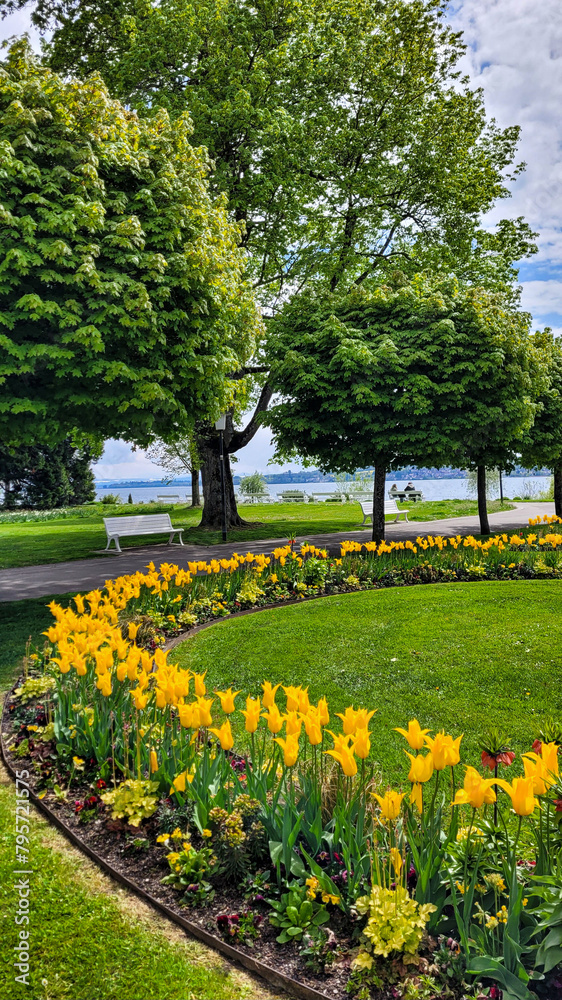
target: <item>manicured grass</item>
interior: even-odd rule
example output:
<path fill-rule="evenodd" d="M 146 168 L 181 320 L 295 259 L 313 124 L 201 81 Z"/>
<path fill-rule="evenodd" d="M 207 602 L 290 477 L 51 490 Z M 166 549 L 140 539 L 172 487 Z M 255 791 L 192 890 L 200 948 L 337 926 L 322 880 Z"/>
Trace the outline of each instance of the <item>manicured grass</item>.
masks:
<path fill-rule="evenodd" d="M 190 507 L 153 505 L 123 505 L 109 507 L 100 505 L 78 511 L 76 516 L 42 522 L 0 523 L 0 569 L 56 562 L 90 557 L 106 547 L 106 537 L 102 518 L 108 516 L 169 511 L 174 525 L 185 526 L 184 541 L 209 545 L 222 541 L 221 533 L 197 528 L 202 511 Z M 229 541 L 235 546 L 239 541 L 270 538 L 283 539 L 292 534 L 308 537 L 322 533 L 357 530 L 362 520 L 359 504 L 320 503 L 239 506 L 242 517 L 252 523 L 250 527 L 229 531 Z M 446 500 L 398 505 L 409 509 L 409 520 L 420 521 L 477 514 L 476 501 Z M 122 539 L 121 548 L 131 548 L 166 540 L 165 535 Z M 511 509 L 511 505 L 500 506 L 498 500 L 489 505 L 490 512 L 502 509 Z"/>
<path fill-rule="evenodd" d="M 206 670 L 209 689 L 229 687 L 257 693 L 263 680 L 308 686 L 313 700 L 324 694 L 329 698 L 334 728 L 341 724 L 332 715 L 349 704 L 379 709 L 373 720 L 373 752 L 387 780 L 404 781 L 407 773 L 402 738 L 390 730 L 416 716 L 424 727 L 464 734 L 463 761 L 478 764 L 483 738 L 491 727 L 499 727 L 512 738 L 514 750 L 528 750 L 540 724 L 549 716 L 562 716 L 560 583 L 555 581 L 517 581 L 421 586 L 335 596 L 235 619 L 205 630 L 173 651 L 173 660 L 200 672 Z"/>
<path fill-rule="evenodd" d="M 53 617 L 47 606 L 53 598 L 43 596 L 42 598 L 15 602 L 0 602 L 0 635 L 2 639 L 0 643 L 0 691 L 5 690 L 15 678 L 21 664 L 27 640 L 31 637 L 33 645 L 41 645 L 44 640 L 40 633 L 53 623 Z M 66 607 L 72 595 L 57 595 L 55 600 Z"/>
<path fill-rule="evenodd" d="M 192 941 L 109 880 L 68 844 L 32 809 L 30 820 L 30 896 L 29 925 L 20 925 L 30 933 L 30 978 L 28 986 L 14 982 L 13 950 L 19 930 L 14 921 L 17 897 L 13 887 L 20 877 L 14 872 L 21 867 L 15 860 L 15 796 L 13 786 L 2 769 L 3 782 L 0 786 L 0 904 L 5 934 L 3 938 L 3 962 L 0 968 L 0 995 L 11 1000 L 181 1000 L 237 1000 L 272 996 L 239 972 L 234 971 L 207 949 Z"/>

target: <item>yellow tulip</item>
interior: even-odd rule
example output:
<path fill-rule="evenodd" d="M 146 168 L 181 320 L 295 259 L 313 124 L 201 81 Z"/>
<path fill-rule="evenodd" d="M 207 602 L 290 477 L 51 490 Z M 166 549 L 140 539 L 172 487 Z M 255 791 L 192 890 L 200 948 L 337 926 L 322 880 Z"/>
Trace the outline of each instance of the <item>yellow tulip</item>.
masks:
<path fill-rule="evenodd" d="M 132 690 L 131 695 L 135 706 L 139 711 L 144 709 L 148 701 L 148 694 L 144 695 L 139 685 L 138 687 Z"/>
<path fill-rule="evenodd" d="M 187 770 L 178 775 L 174 780 L 171 788 L 170 789 L 170 795 L 175 791 L 179 791 L 181 792 L 185 791 L 187 783 L 191 783 L 193 780 L 193 775 Z"/>
<path fill-rule="evenodd" d="M 215 691 L 220 700 L 222 711 L 226 714 L 232 714 L 235 710 L 235 699 L 240 692 L 240 691 L 233 692 L 231 686 L 225 692 Z"/>
<path fill-rule="evenodd" d="M 268 712 L 263 716 L 266 720 L 269 731 L 273 734 L 277 734 L 282 728 L 284 722 L 284 718 L 281 714 L 277 706 L 274 702 L 269 708 Z"/>
<path fill-rule="evenodd" d="M 403 860 L 401 855 L 399 851 L 396 847 L 392 847 L 389 853 L 391 862 L 397 879 L 400 877 L 401 870 L 403 866 Z"/>
<path fill-rule="evenodd" d="M 542 760 L 538 755 L 530 753 L 522 756 L 524 768 L 524 773 L 526 778 L 532 778 L 533 782 L 533 790 L 536 795 L 545 795 L 550 785 L 554 782 L 554 778 L 550 778 L 548 771 L 546 769 Z"/>
<path fill-rule="evenodd" d="M 353 752 L 361 759 L 365 759 L 368 757 L 370 750 L 370 734 L 367 728 L 362 728 L 357 730 L 353 738 Z"/>
<path fill-rule="evenodd" d="M 96 683 L 96 686 L 101 692 L 104 697 L 110 697 L 112 692 L 111 679 L 111 674 L 107 671 L 99 677 Z"/>
<path fill-rule="evenodd" d="M 526 816 L 531 814 L 538 805 L 538 800 L 534 797 L 533 790 L 533 777 L 519 777 L 513 779 L 511 785 L 503 779 L 497 779 L 496 784 L 500 786 L 510 796 L 515 813 L 520 816 Z"/>
<path fill-rule="evenodd" d="M 121 661 L 117 666 L 116 672 L 117 680 L 122 683 L 127 675 L 127 669 L 128 665 L 126 661 Z"/>
<path fill-rule="evenodd" d="M 299 695 L 302 687 L 289 686 L 287 687 L 283 686 L 283 690 L 286 695 L 286 708 L 287 712 L 291 712 L 298 711 L 299 707 Z"/>
<path fill-rule="evenodd" d="M 409 798 L 410 803 L 415 804 L 421 814 L 423 810 L 423 787 L 421 783 L 413 783 Z"/>
<path fill-rule="evenodd" d="M 545 768 L 548 773 L 553 776 L 559 776 L 559 745 L 555 742 L 550 743 L 542 743 L 541 750 L 541 757 Z M 550 783 L 553 784 L 554 780 Z"/>
<path fill-rule="evenodd" d="M 268 680 L 262 683 L 263 696 L 262 701 L 264 709 L 270 709 L 275 703 L 275 696 L 280 684 L 273 686 Z"/>
<path fill-rule="evenodd" d="M 322 731 L 317 712 L 312 709 L 303 718 L 306 734 L 310 744 L 313 746 L 319 745 L 322 741 Z"/>
<path fill-rule="evenodd" d="M 395 726 L 395 730 L 405 737 L 410 747 L 415 750 L 420 750 L 424 745 L 424 737 L 431 731 L 428 729 L 421 729 L 420 725 L 417 719 L 414 719 L 409 721 L 407 730 Z"/>
<path fill-rule="evenodd" d="M 332 756 L 340 765 L 345 775 L 351 777 L 357 774 L 357 767 L 352 748 L 346 747 L 342 745 L 340 749 L 332 749 L 325 752 Z"/>
<path fill-rule="evenodd" d="M 204 680 L 207 670 L 202 674 L 198 674 L 194 673 L 195 693 L 196 697 L 204 697 L 206 693 L 206 686 Z"/>
<path fill-rule="evenodd" d="M 404 793 L 399 793 L 392 790 L 388 789 L 383 797 L 375 793 L 372 794 L 379 804 L 381 811 L 381 818 L 385 821 L 393 821 L 397 819 L 400 813 L 402 801 L 404 797 Z"/>
<path fill-rule="evenodd" d="M 128 637 L 133 643 L 136 639 L 137 635 L 140 625 L 140 623 L 136 623 L 130 622 L 128 626 Z"/>
<path fill-rule="evenodd" d="M 158 770 L 158 763 L 156 751 L 152 750 L 150 752 L 150 768 L 151 774 Z"/>
<path fill-rule="evenodd" d="M 178 706 L 178 713 L 181 726 L 185 728 L 198 728 L 200 724 L 199 706 L 196 702 L 188 704 L 183 704 Z"/>
<path fill-rule="evenodd" d="M 405 752 L 411 762 L 410 770 L 408 776 L 408 780 L 414 783 L 422 783 L 428 781 L 432 776 L 434 769 L 434 764 L 432 754 L 414 756 L 406 751 Z"/>
<path fill-rule="evenodd" d="M 453 801 L 453 806 L 465 804 L 471 805 L 474 809 L 478 809 L 484 804 L 494 803 L 496 800 L 496 795 L 493 789 L 495 783 L 495 779 L 484 779 L 474 767 L 467 766 L 465 775 L 463 788 L 458 790 Z"/>
<path fill-rule="evenodd" d="M 300 736 L 302 728 L 302 719 L 296 711 L 290 711 L 283 717 L 286 724 L 286 731 L 288 737 L 293 735 Z"/>
<path fill-rule="evenodd" d="M 370 721 L 374 714 L 376 713 L 377 709 L 373 710 L 369 712 L 368 710 L 363 708 L 359 708 L 356 713 L 356 721 L 355 719 L 356 730 L 360 730 L 367 729 Z"/>
<path fill-rule="evenodd" d="M 352 735 L 355 731 L 357 727 L 357 714 L 352 706 L 348 706 L 343 713 L 335 713 L 342 721 L 343 734 L 347 735 Z"/>
<path fill-rule="evenodd" d="M 323 697 L 319 699 L 317 706 L 318 715 L 320 724 L 324 726 L 328 725 L 330 720 L 327 702 L 327 698 Z"/>
<path fill-rule="evenodd" d="M 199 711 L 199 725 L 206 727 L 211 726 L 213 722 L 211 712 L 211 708 L 214 702 L 214 699 L 207 699 L 201 696 L 197 700 Z"/>
<path fill-rule="evenodd" d="M 259 697 L 255 700 L 248 696 L 246 700 L 246 709 L 241 711 L 245 718 L 245 728 L 247 732 L 252 733 L 257 730 L 260 717 L 261 707 Z"/>
<path fill-rule="evenodd" d="M 456 765 L 460 759 L 460 743 L 462 739 L 462 735 L 454 740 L 450 735 L 440 732 L 433 738 L 426 735 L 423 740 L 430 750 L 433 760 L 435 770 L 442 771 L 445 767 Z"/>
<path fill-rule="evenodd" d="M 231 729 L 230 721 L 226 720 L 220 728 L 210 728 L 209 732 L 213 733 L 219 740 L 222 749 L 225 751 L 232 749 L 234 741 Z"/>
<path fill-rule="evenodd" d="M 273 740 L 282 747 L 284 754 L 284 763 L 286 767 L 292 767 L 297 762 L 299 751 L 299 743 L 298 736 L 294 735 L 288 735 L 286 739 L 277 737 Z"/>
<path fill-rule="evenodd" d="M 308 691 L 308 688 L 299 691 L 298 700 L 298 711 L 305 715 L 308 713 L 310 706 Z"/>

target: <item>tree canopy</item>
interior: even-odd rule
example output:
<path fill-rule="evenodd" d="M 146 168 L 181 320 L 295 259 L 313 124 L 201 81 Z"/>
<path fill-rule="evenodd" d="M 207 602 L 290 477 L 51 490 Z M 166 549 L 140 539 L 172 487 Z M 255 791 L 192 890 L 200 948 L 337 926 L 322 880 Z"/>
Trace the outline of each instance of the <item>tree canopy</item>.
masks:
<path fill-rule="evenodd" d="M 144 445 L 156 436 L 167 439 L 228 404 L 232 390 L 228 377 L 251 354 L 260 322 L 251 292 L 243 278 L 247 257 L 238 245 L 239 228 L 228 220 L 223 198 L 212 198 L 208 188 L 209 164 L 205 152 L 189 145 L 190 124 L 186 115 L 172 122 L 164 110 L 145 120 L 110 98 L 103 81 L 95 75 L 84 82 L 62 79 L 34 58 L 25 40 L 13 45 L 0 69 L 0 222 L 0 430 L 5 444 L 54 443 L 76 427 L 100 437 L 120 436 Z"/>
<path fill-rule="evenodd" d="M 532 424 L 537 407 L 537 397 L 546 384 L 544 365 L 529 336 L 529 316 L 512 308 L 501 295 L 481 288 L 462 288 L 454 278 L 436 280 L 419 274 L 411 282 L 396 274 L 394 282 L 374 289 L 354 288 L 345 296 L 302 296 L 292 301 L 278 317 L 270 344 L 271 386 L 282 398 L 270 410 L 267 421 L 274 433 L 279 460 L 297 454 L 325 471 L 350 472 L 374 463 L 383 486 L 373 523 L 380 534 L 385 529 L 379 503 L 384 497 L 384 473 L 405 464 L 509 467 L 515 457 L 518 439 Z"/>
<path fill-rule="evenodd" d="M 250 252 L 250 272 L 263 300 L 272 308 L 290 292 L 320 281 L 333 288 L 367 280 L 397 258 L 402 268 L 453 268 L 461 278 L 495 285 L 513 280 L 512 262 L 534 251 L 532 234 L 522 219 L 500 221 L 495 234 L 483 229 L 479 219 L 496 201 L 509 195 L 506 184 L 522 167 L 513 166 L 519 128 L 502 129 L 486 117 L 482 93 L 459 76 L 458 63 L 465 49 L 461 37 L 445 22 L 446 0 L 159 0 L 39 0 L 32 6 L 36 23 L 53 31 L 47 51 L 54 70 L 85 75 L 99 70 L 113 94 L 148 117 L 164 106 L 174 118 L 188 110 L 194 126 L 193 142 L 206 146 L 217 167 L 211 183 L 227 195 L 230 211 L 244 226 L 244 244 Z M 12 0 L 12 7 L 23 6 L 26 0 Z"/>
<path fill-rule="evenodd" d="M 531 468 L 537 465 L 553 469 L 554 481 L 554 495 L 556 514 L 562 518 L 562 346 L 559 338 L 554 338 L 548 329 L 543 332 L 536 333 L 534 339 L 536 348 L 541 352 L 548 369 L 548 384 L 540 395 L 538 410 L 532 425 L 524 436 L 521 446 L 521 462 Z"/>

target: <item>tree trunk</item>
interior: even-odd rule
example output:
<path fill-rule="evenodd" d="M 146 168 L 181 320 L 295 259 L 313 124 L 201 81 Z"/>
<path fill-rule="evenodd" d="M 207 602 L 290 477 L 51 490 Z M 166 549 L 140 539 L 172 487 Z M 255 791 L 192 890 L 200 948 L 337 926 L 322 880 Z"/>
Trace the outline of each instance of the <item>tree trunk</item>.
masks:
<path fill-rule="evenodd" d="M 219 434 L 211 424 L 200 427 L 196 437 L 196 446 L 201 466 L 204 503 L 200 527 L 222 530 L 222 503 L 219 448 Z M 235 430 L 231 413 L 227 413 L 224 435 L 224 463 L 226 506 L 226 528 L 249 526 L 249 522 L 244 521 L 238 514 L 229 456 L 247 445 L 252 439 L 259 428 L 261 415 L 267 410 L 272 394 L 272 390 L 267 383 L 263 387 L 252 417 L 244 429 Z"/>
<path fill-rule="evenodd" d="M 373 493 L 372 535 L 372 540 L 378 544 L 385 539 L 385 515 L 384 510 L 385 496 L 386 466 L 377 465 L 375 468 Z"/>
<path fill-rule="evenodd" d="M 216 442 L 209 438 L 198 442 L 199 452 L 202 462 L 201 470 L 203 486 L 203 509 L 200 527 L 218 530 L 222 529 L 222 500 L 220 466 L 219 449 L 219 433 L 215 432 Z M 225 446 L 224 453 L 225 495 L 226 511 L 226 528 L 230 528 L 247 526 L 248 522 L 244 521 L 238 514 L 228 450 Z"/>
<path fill-rule="evenodd" d="M 477 467 L 477 484 L 478 506 L 478 511 L 480 522 L 480 533 L 489 536 L 490 532 L 487 509 L 486 486 L 486 467 L 481 465 Z"/>
<path fill-rule="evenodd" d="M 199 478 L 199 469 L 192 469 L 191 476 L 191 499 L 192 507 L 201 507 Z"/>
<path fill-rule="evenodd" d="M 553 469 L 554 483 L 554 494 L 555 514 L 562 519 L 562 466 L 559 466 Z"/>

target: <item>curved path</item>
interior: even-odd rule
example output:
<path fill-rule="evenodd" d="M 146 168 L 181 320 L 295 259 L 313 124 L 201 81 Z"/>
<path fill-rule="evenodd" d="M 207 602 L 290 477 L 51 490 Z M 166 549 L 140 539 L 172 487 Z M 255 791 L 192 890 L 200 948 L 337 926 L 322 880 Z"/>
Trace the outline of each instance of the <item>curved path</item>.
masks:
<path fill-rule="evenodd" d="M 287 544 L 286 538 L 224 543 L 208 546 L 189 544 L 182 547 L 162 545 L 141 546 L 126 550 L 120 555 L 99 556 L 87 559 L 0 570 L 0 601 L 4 602 L 94 589 L 103 586 L 106 580 L 143 569 L 151 559 L 156 563 L 170 561 L 185 567 L 188 561 L 205 560 L 228 557 L 235 551 L 242 553 L 252 552 L 269 554 L 275 548 Z M 446 536 L 479 534 L 479 521 L 476 515 L 420 522 L 386 522 L 386 540 L 415 540 L 417 536 L 430 534 Z M 512 510 L 489 514 L 490 529 L 493 533 L 513 531 L 528 526 L 528 518 L 554 514 L 554 504 L 549 502 L 517 503 Z M 297 544 L 305 540 L 338 554 L 340 542 L 349 538 L 363 543 L 371 539 L 371 529 L 331 533 L 297 538 Z"/>

